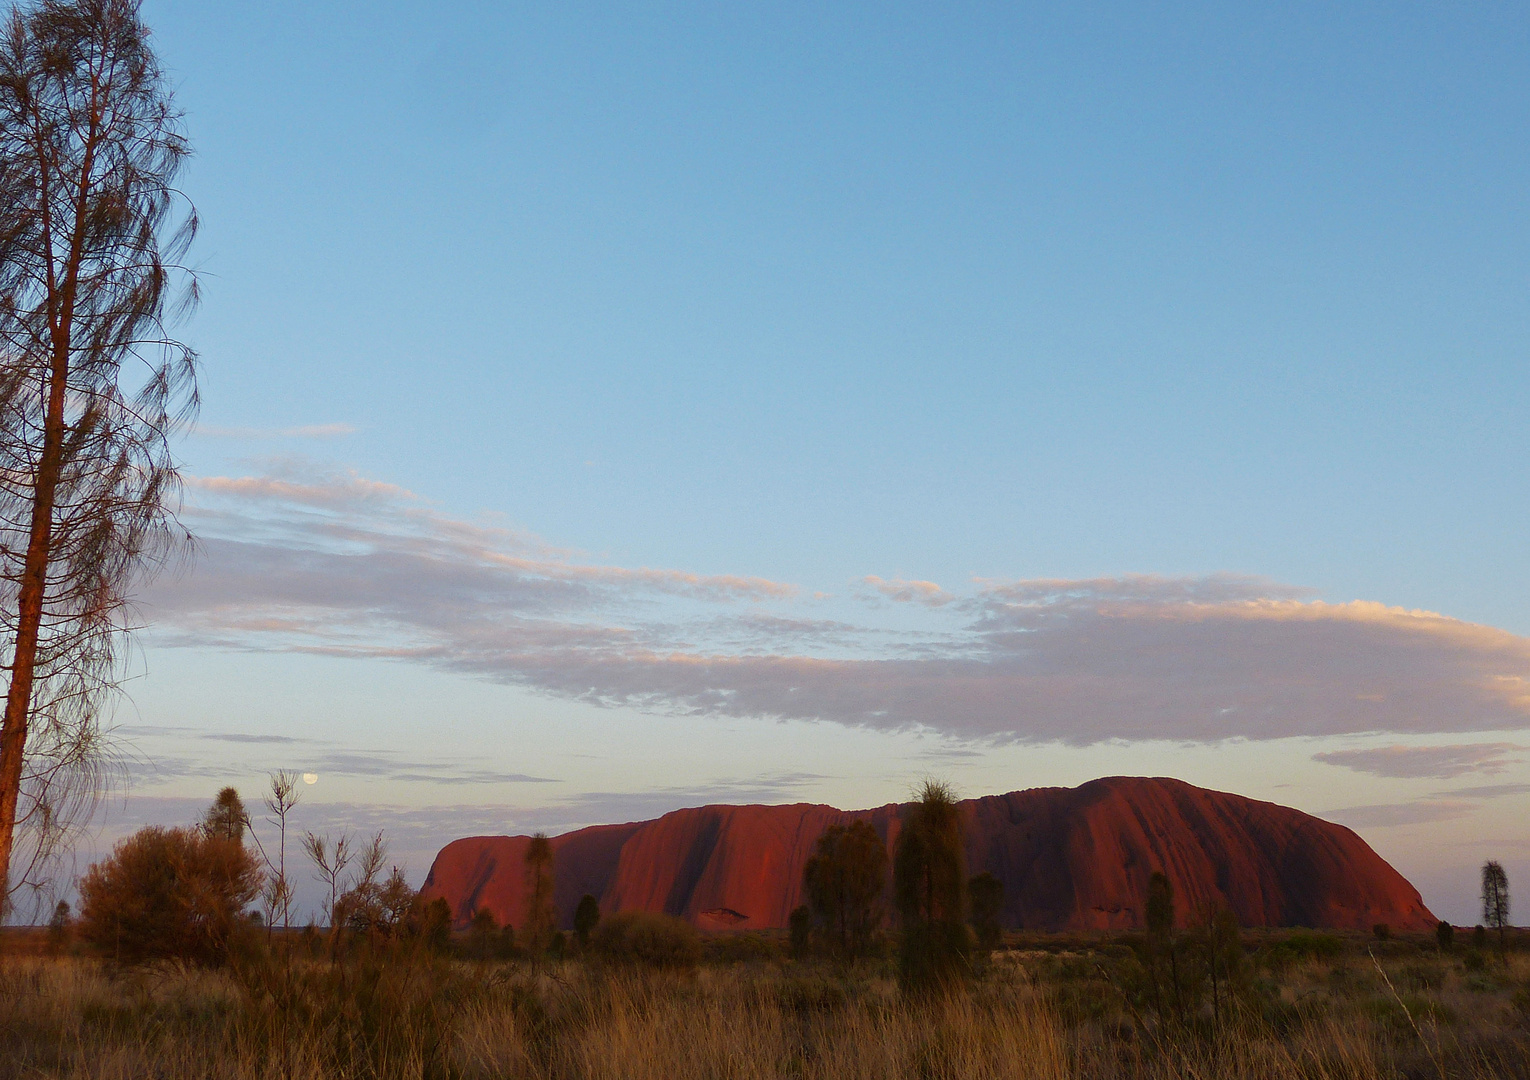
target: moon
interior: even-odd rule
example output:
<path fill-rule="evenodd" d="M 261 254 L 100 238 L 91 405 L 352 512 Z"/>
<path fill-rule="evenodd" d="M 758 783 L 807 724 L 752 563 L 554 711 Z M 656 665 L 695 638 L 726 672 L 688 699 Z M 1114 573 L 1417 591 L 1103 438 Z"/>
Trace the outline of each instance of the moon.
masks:
<path fill-rule="evenodd" d="M 316 783 L 318 779 L 318 774 L 311 772 L 307 772 L 303 774 L 302 778 L 305 784 L 312 785 Z"/>

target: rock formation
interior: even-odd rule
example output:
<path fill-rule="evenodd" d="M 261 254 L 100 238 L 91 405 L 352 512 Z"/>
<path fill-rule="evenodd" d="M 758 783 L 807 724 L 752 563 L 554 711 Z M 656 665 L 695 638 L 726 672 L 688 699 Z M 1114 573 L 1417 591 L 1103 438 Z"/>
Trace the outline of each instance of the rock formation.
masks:
<path fill-rule="evenodd" d="M 1115 777 L 1068 788 L 1041 788 L 963 801 L 969 873 L 992 872 L 1005 884 L 1004 925 L 1037 930 L 1092 930 L 1140 928 L 1149 874 L 1162 870 L 1172 881 L 1179 919 L 1186 924 L 1214 905 L 1227 905 L 1244 926 L 1304 926 L 1368 930 L 1379 922 L 1398 930 L 1426 930 L 1436 923 L 1416 890 L 1351 830 L 1290 808 L 1196 787 L 1173 779 Z M 891 848 L 907 805 L 848 812 L 821 805 L 793 805 L 706 806 L 675 811 L 653 821 L 590 827 L 553 838 L 557 910 L 561 926 L 571 926 L 574 907 L 585 892 L 599 898 L 603 912 L 636 909 L 669 912 L 711 929 L 783 927 L 801 897 L 802 867 L 819 835 L 833 823 L 868 819 Z M 445 897 L 460 925 L 485 906 L 502 922 L 523 922 L 525 836 L 461 838 L 441 849 L 426 880 L 425 894 Z"/>

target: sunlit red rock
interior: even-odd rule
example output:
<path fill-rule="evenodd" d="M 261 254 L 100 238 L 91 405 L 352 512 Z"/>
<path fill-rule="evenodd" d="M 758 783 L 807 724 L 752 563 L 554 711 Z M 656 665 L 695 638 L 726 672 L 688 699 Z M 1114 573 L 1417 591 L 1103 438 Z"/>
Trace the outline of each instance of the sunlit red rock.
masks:
<path fill-rule="evenodd" d="M 1173 779 L 1116 777 L 1071 788 L 1034 789 L 964 801 L 969 872 L 992 871 L 1005 885 L 1005 925 L 1043 931 L 1139 928 L 1149 875 L 1162 870 L 1172 881 L 1180 921 L 1187 923 L 1214 905 L 1228 905 L 1244 926 L 1306 926 L 1368 930 L 1379 922 L 1400 930 L 1428 929 L 1436 922 L 1415 889 L 1351 830 L 1283 806 L 1198 788 Z M 585 892 L 599 897 L 603 912 L 640 909 L 680 915 L 707 929 L 783 927 L 801 899 L 802 868 L 817 838 L 831 823 L 868 819 L 891 846 L 906 804 L 847 812 L 816 804 L 780 806 L 707 806 L 676 811 L 653 821 L 586 828 L 554 838 L 557 913 L 562 926 L 571 925 L 574 907 Z M 426 881 L 426 895 L 446 897 L 459 924 L 485 906 L 502 922 L 523 923 L 525 837 L 474 837 L 454 841 L 441 850 Z"/>

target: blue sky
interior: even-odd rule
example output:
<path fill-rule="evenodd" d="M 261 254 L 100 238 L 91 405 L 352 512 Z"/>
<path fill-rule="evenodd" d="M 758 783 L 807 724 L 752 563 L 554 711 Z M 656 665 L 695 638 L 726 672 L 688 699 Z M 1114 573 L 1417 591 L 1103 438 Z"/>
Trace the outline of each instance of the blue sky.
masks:
<path fill-rule="evenodd" d="M 185 442 L 189 521 L 206 542 L 197 568 L 146 596 L 142 670 L 121 717 L 137 780 L 116 822 L 190 811 L 226 777 L 248 791 L 278 765 L 319 770 L 306 811 L 320 824 L 389 822 L 420 878 L 435 844 L 460 832 L 562 827 L 726 797 L 883 803 L 934 769 L 971 795 L 1121 772 L 1159 772 L 1345 819 L 1418 883 L 1439 913 L 1469 920 L 1476 860 L 1530 872 L 1530 707 L 1515 681 L 1530 676 L 1527 221 L 1528 14 L 1514 7 L 1247 5 L 889 6 L 202 4 L 158 1 L 145 5 L 198 152 L 183 185 L 200 210 L 204 306 L 184 334 L 204 355 L 202 431 Z"/>

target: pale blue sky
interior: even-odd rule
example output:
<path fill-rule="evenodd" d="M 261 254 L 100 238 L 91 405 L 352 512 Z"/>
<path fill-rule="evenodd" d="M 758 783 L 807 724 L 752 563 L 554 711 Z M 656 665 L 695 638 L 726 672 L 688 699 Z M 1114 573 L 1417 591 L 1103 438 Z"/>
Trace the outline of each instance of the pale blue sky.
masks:
<path fill-rule="evenodd" d="M 1526 809 L 1530 704 L 1485 688 L 1530 675 L 1530 523 L 1529 206 L 1530 12 L 1510 5 L 927 6 L 222 4 L 153 0 L 145 6 L 199 153 L 183 185 L 201 211 L 205 305 L 185 334 L 204 354 L 205 433 L 185 443 L 187 470 L 200 477 L 284 478 L 313 492 L 192 487 L 193 523 L 211 538 L 275 537 L 256 576 L 306 595 L 248 599 L 249 611 L 293 613 L 335 571 L 295 566 L 315 549 L 384 551 L 372 586 L 395 596 L 454 558 L 473 566 L 381 617 L 350 593 L 323 599 L 322 625 L 238 623 L 207 597 L 250 598 L 253 556 L 219 549 L 162 604 L 176 630 L 150 634 L 129 720 L 145 757 L 202 762 L 144 779 L 141 798 L 200 799 L 224 762 L 248 788 L 262 769 L 357 752 L 430 753 L 422 765 L 327 770 L 314 804 L 487 807 L 511 828 L 598 820 L 650 792 L 643 815 L 705 795 L 886 802 L 933 766 L 973 794 L 1120 772 L 1158 772 L 1325 812 L 1342 810 L 1452 918 L 1470 913 L 1451 885 L 1486 848 L 1530 873 L 1530 836 L 1500 823 Z M 783 690 L 779 671 L 697 690 L 553 628 L 637 628 L 645 650 L 709 656 L 962 657 L 1010 671 L 995 625 L 1018 617 L 992 582 L 1158 576 L 1131 594 L 1184 632 L 1164 639 L 1108 586 L 1083 590 L 1119 617 L 1061 640 L 1047 670 L 1102 670 L 1079 642 L 1109 637 L 1110 694 L 997 689 L 1014 722 L 957 694 L 950 716 L 845 703 L 865 686 L 820 686 L 820 703 L 783 721 L 726 715 Z M 1397 622 L 1304 607 L 1243 627 L 1249 601 L 1394 604 L 1510 632 L 1490 641 L 1451 628 L 1449 662 Z M 1312 753 L 1400 745 L 1508 746 L 1409 778 L 1312 761 Z M 1219 574 L 1261 579 L 1196 597 L 1239 625 L 1203 638 L 1161 580 Z M 792 595 L 646 581 L 629 594 L 610 567 L 740 576 L 796 586 Z M 236 758 L 205 754 L 206 733 L 322 739 L 324 749 L 242 741 Z M 414 493 L 361 504 L 330 489 L 347 473 Z M 863 579 L 935 581 L 956 599 L 921 603 Z M 1313 700 L 1265 668 L 1306 672 L 1333 655 Z M 557 784 L 450 780 L 468 767 L 555 778 Z M 510 551 L 538 588 L 482 569 Z M 465 521 L 516 532 L 457 547 Z M 1370 721 L 1341 701 L 1409 701 Z M 274 434 L 318 424 L 351 431 L 321 438 Z M 418 852 L 453 829 L 442 811 Z M 1448 787 L 1517 789 L 1443 798 Z M 522 613 L 549 620 L 523 641 Z M 585 685 L 607 708 L 569 701 Z"/>

